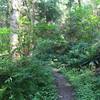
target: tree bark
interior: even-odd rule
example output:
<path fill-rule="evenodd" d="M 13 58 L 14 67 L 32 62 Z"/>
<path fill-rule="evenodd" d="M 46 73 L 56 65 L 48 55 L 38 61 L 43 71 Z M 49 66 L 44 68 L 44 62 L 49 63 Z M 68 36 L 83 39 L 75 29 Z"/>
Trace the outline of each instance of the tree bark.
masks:
<path fill-rule="evenodd" d="M 11 15 L 10 19 L 11 17 L 10 23 L 10 27 L 12 31 L 11 36 L 10 34 L 10 38 L 11 42 L 10 41 L 11 45 L 11 50 L 12 56 L 14 60 L 19 58 L 19 55 L 16 49 L 17 49 L 18 43 L 18 31 L 19 25 L 18 21 L 20 17 L 20 10 L 22 2 L 21 0 L 11 0 L 10 3 L 10 8 L 11 12 L 10 10 L 11 14 Z"/>

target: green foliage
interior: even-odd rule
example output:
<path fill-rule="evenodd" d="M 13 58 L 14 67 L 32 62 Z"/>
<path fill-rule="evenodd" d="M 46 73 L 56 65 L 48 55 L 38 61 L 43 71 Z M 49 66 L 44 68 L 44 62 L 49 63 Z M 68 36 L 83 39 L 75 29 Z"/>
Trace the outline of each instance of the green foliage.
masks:
<path fill-rule="evenodd" d="M 77 66 L 75 67 L 79 66 L 81 60 L 86 59 L 88 57 L 87 52 L 89 51 L 87 51 L 89 44 L 82 42 L 84 43 L 78 43 L 80 44 L 73 45 L 71 49 L 66 56 L 68 57 L 66 60 L 68 59 L 68 62 L 66 61 L 67 62 L 69 66 Z M 70 59 L 70 60 L 69 61 L 69 59 Z"/>
<path fill-rule="evenodd" d="M 6 9 L 7 1 L 8 0 L 0 0 L 0 9 L 1 11 L 5 9 Z M 4 5 L 6 6 L 3 6 Z"/>
<path fill-rule="evenodd" d="M 94 81 L 96 85 L 95 86 L 94 90 L 96 95 L 96 100 L 99 100 L 100 98 L 100 74 L 96 75 L 96 77 Z"/>
<path fill-rule="evenodd" d="M 99 33 L 99 27 L 100 21 L 99 16 L 93 15 L 93 11 L 91 6 L 82 6 L 80 7 L 73 3 L 76 0 L 67 0 L 68 5 L 64 2 L 67 7 L 69 11 L 66 16 L 64 12 L 64 17 L 66 17 L 66 22 L 57 24 L 56 21 L 61 20 L 62 15 L 60 9 L 59 0 L 39 0 L 35 2 L 35 5 L 31 5 L 33 0 L 25 1 L 23 4 L 24 11 L 22 15 L 19 20 L 18 41 L 19 41 L 17 50 L 19 50 L 21 54 L 25 54 L 25 50 L 29 51 L 27 55 L 29 57 L 23 58 L 19 58 L 22 59 L 13 63 L 10 56 L 9 58 L 6 54 L 10 53 L 10 35 L 11 31 L 9 28 L 1 27 L 5 25 L 5 21 L 7 21 L 8 13 L 9 13 L 7 8 L 8 4 L 7 0 L 0 0 L 0 15 L 1 13 L 0 21 L 1 25 L 0 32 L 0 84 L 0 100 L 57 100 L 57 96 L 55 88 L 53 81 L 54 81 L 51 71 L 51 66 L 54 67 L 77 68 L 75 69 L 64 69 L 62 70 L 66 77 L 68 76 L 74 87 L 75 87 L 76 91 L 77 100 L 99 100 L 100 96 L 100 92 L 98 89 L 100 85 L 99 75 L 95 77 L 93 73 L 88 69 L 83 70 L 79 68 L 81 64 L 88 60 L 92 60 L 94 56 L 100 52 L 99 39 L 100 34 Z M 28 13 L 24 14 L 26 10 L 32 12 L 32 14 Z M 29 55 L 31 50 L 33 50 L 32 56 L 31 58 Z M 99 5 L 99 0 L 96 0 L 96 4 Z M 78 68 L 81 71 L 77 71 Z M 34 23 L 32 22 L 34 19 Z M 3 13 L 4 10 L 4 15 Z"/>
<path fill-rule="evenodd" d="M 68 22 L 67 20 L 67 27 L 68 25 L 67 29 L 66 27 L 68 35 L 71 39 L 71 37 L 74 38 L 76 37 L 77 40 L 88 41 L 92 41 L 90 40 L 96 39 L 94 38 L 98 35 L 98 31 L 99 17 L 94 15 L 93 16 L 92 9 L 90 6 L 79 7 L 77 6 L 73 6 L 72 11 L 71 9 L 70 14 L 69 21 L 67 18 Z"/>
<path fill-rule="evenodd" d="M 10 100 L 36 100 L 34 99 L 40 100 L 44 100 L 44 97 L 47 100 L 56 100 L 55 86 L 53 84 L 53 80 L 50 68 L 45 68 L 37 58 L 36 60 L 33 56 L 33 58 L 26 58 L 21 60 L 16 63 L 18 64 L 16 64 L 9 60 L 0 60 L 0 98 L 3 98 L 0 100 L 5 100 L 3 99 Z"/>
<path fill-rule="evenodd" d="M 55 37 L 56 33 L 55 34 L 56 29 L 56 25 L 52 23 L 39 23 L 35 25 L 34 28 L 34 32 L 35 32 L 37 36 L 42 37 L 48 38 L 53 37 L 51 38 Z"/>
<path fill-rule="evenodd" d="M 28 16 L 24 16 L 20 18 L 19 23 L 23 25 L 29 25 L 30 23 L 30 22 L 27 17 Z"/>
<path fill-rule="evenodd" d="M 6 90 L 6 86 L 5 88 L 0 89 L 0 100 L 2 100 L 4 94 Z"/>
<path fill-rule="evenodd" d="M 10 39 L 8 38 L 11 32 L 9 28 L 5 27 L 1 28 L 0 29 L 0 54 L 5 53 L 6 54 L 9 50 L 10 45 L 9 42 L 10 44 Z"/>
<path fill-rule="evenodd" d="M 100 4 L 100 0 L 97 0 L 95 1 L 98 6 Z"/>
<path fill-rule="evenodd" d="M 7 55 L 10 49 L 10 41 L 8 37 L 10 36 L 5 34 L 4 35 L 0 35 L 0 55 L 4 54 L 5 55 L 6 53 Z"/>
<path fill-rule="evenodd" d="M 62 67 L 62 64 L 65 64 L 66 67 L 79 67 L 82 63 L 82 62 L 90 60 L 94 56 L 96 55 L 97 49 L 99 47 L 95 46 L 93 46 L 95 47 L 91 46 L 91 44 L 85 42 L 75 43 L 71 43 L 69 42 L 68 44 L 68 42 L 61 39 L 56 40 L 46 39 L 39 39 L 37 42 L 37 44 L 36 49 L 35 49 L 33 54 L 37 56 L 38 58 L 42 60 L 50 61 L 55 65 L 53 66 L 58 66 L 55 64 L 61 64 Z M 57 61 L 54 60 L 57 59 Z"/>
<path fill-rule="evenodd" d="M 75 96 L 76 94 L 76 100 L 95 100 L 99 100 L 100 98 L 99 99 L 100 95 L 99 97 L 98 95 L 98 99 L 96 99 L 97 96 L 95 96 L 99 94 L 99 92 L 96 92 L 99 91 L 99 88 L 97 88 L 96 87 L 97 91 L 93 90 L 95 89 L 97 83 L 95 80 L 95 82 L 93 81 L 97 78 L 93 75 L 95 74 L 89 69 L 82 69 L 79 71 L 76 70 L 78 69 L 69 69 L 65 70 L 67 69 L 62 69 L 62 73 L 67 77 L 68 77 L 73 86 L 74 86 L 76 92 Z M 98 79 L 100 78 L 99 76 Z"/>
<path fill-rule="evenodd" d="M 10 34 L 11 32 L 9 28 L 3 27 L 5 28 L 0 28 L 0 35 L 5 34 Z"/>
<path fill-rule="evenodd" d="M 36 2 L 38 12 L 39 16 L 38 14 L 38 20 L 43 20 L 43 19 L 47 22 L 52 21 L 56 21 L 60 16 L 60 11 L 58 5 L 57 7 L 58 0 L 45 0 L 47 1 L 43 0 L 38 1 L 40 2 Z"/>

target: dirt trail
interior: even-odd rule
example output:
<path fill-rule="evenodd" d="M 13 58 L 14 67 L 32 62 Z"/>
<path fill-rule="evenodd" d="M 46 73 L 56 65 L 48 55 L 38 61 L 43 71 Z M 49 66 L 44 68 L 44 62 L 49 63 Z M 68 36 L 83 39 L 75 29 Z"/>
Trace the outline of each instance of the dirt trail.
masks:
<path fill-rule="evenodd" d="M 54 70 L 53 72 L 54 74 L 55 82 L 58 92 L 59 96 L 58 100 L 74 100 L 74 96 L 73 93 L 74 95 L 73 89 L 71 85 L 69 83 L 64 77 L 64 76 L 57 71 Z"/>

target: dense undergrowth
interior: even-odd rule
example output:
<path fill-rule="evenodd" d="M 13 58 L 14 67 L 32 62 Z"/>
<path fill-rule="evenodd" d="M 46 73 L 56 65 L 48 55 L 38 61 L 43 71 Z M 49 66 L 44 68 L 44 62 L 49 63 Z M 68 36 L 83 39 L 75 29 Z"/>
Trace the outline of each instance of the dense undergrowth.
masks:
<path fill-rule="evenodd" d="M 95 72 L 96 69 L 100 68 L 100 0 L 88 0 L 88 2 L 84 2 L 87 0 L 60 0 L 45 0 L 0 0 L 0 100 L 57 100 L 57 93 L 55 88 L 54 81 L 52 73 L 52 68 L 59 68 L 66 77 L 68 77 L 72 85 L 74 86 L 76 94 L 76 100 L 100 100 L 100 75 Z M 15 62 L 13 62 L 12 56 L 14 56 Z M 32 57 L 30 56 L 32 52 Z"/>
<path fill-rule="evenodd" d="M 76 68 L 72 69 L 64 69 L 64 67 L 61 71 L 65 76 L 68 80 L 69 77 L 69 80 L 71 83 L 75 91 L 76 100 L 99 100 L 100 98 L 100 76 L 99 74 L 97 78 L 92 71 L 88 68 L 81 69 L 79 72 Z"/>
<path fill-rule="evenodd" d="M 34 54 L 37 58 L 45 61 L 49 66 L 58 68 L 62 69 L 61 71 L 64 75 L 65 77 L 69 78 L 69 79 L 71 83 L 74 88 L 75 92 L 75 99 L 78 100 L 99 100 L 100 98 L 100 74 L 96 75 L 95 70 L 96 65 L 93 65 L 94 61 L 98 60 L 99 59 L 95 59 L 95 57 L 99 51 L 99 47 L 97 42 L 97 45 L 93 44 L 85 43 L 87 42 L 73 43 L 69 43 L 65 41 L 50 40 L 48 39 L 43 40 L 40 39 L 37 45 L 36 51 L 33 51 L 37 54 Z M 91 66 L 90 62 L 91 63 L 93 64 L 92 66 Z M 35 52 L 37 51 L 38 53 Z M 46 48 L 43 48 L 44 47 Z"/>
<path fill-rule="evenodd" d="M 57 39 L 49 39 L 39 38 L 37 41 L 37 45 L 33 51 L 33 53 L 32 57 L 27 57 L 23 58 L 16 63 L 12 62 L 10 58 L 5 57 L 0 59 L 0 100 L 57 100 L 57 94 L 52 73 L 52 67 L 61 68 L 64 75 L 69 78 L 70 82 L 74 86 L 76 95 L 76 100 L 99 100 L 100 98 L 100 93 L 99 89 L 100 85 L 100 75 L 96 76 L 92 70 L 88 68 L 88 67 L 84 69 L 84 66 L 82 66 L 82 62 L 91 61 L 96 53 L 99 47 L 97 46 L 90 45 L 90 44 L 85 42 L 75 43 L 71 43 L 66 41 L 61 38 Z M 89 66 L 89 63 L 86 65 Z"/>
<path fill-rule="evenodd" d="M 43 61 L 41 61 L 34 59 L 34 57 L 32 58 L 25 58 L 18 62 L 16 63 L 18 64 L 13 63 L 10 59 L 8 62 L 7 59 L 0 59 L 0 100 L 55 100 L 57 99 L 55 87 L 53 81 L 53 77 L 51 71 L 52 70 L 48 67 L 47 69 L 46 67 L 43 63 Z"/>
<path fill-rule="evenodd" d="M 42 39 L 40 38 L 37 43 L 37 46 L 34 51 L 34 55 L 37 56 L 38 59 L 45 60 L 51 62 L 52 66 L 56 67 L 58 67 L 56 66 L 61 67 L 62 65 L 66 67 L 76 67 L 76 65 L 78 69 L 80 67 L 84 67 L 85 63 L 87 64 L 85 65 L 89 65 L 89 63 L 95 61 L 96 59 L 97 61 L 96 56 L 99 56 L 99 52 L 100 52 L 99 48 L 100 48 L 98 45 L 99 45 L 99 41 L 95 42 L 97 43 L 91 43 L 93 44 L 86 42 L 82 41 L 80 42 L 78 41 L 74 43 L 73 42 L 69 42 L 60 38 L 58 39 L 52 39 L 54 40 L 48 39 Z"/>

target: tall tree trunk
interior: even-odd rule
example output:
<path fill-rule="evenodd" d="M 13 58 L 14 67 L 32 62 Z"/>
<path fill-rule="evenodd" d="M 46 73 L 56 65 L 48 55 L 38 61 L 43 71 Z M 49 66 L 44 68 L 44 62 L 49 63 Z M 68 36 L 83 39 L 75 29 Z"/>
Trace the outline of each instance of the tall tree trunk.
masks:
<path fill-rule="evenodd" d="M 19 55 L 16 49 L 17 49 L 18 43 L 18 30 L 19 24 L 18 26 L 19 23 L 18 22 L 20 15 L 20 8 L 22 3 L 21 0 L 11 0 L 10 2 L 11 14 L 10 27 L 12 31 L 10 38 L 11 40 L 11 51 L 13 59 L 17 59 L 19 56 Z"/>

